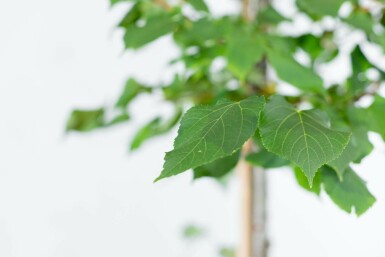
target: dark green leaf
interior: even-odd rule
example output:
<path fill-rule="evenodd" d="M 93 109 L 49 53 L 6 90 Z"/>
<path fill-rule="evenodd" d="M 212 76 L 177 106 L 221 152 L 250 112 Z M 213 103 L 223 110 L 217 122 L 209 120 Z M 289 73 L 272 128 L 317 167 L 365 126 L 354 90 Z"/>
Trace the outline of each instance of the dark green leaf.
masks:
<path fill-rule="evenodd" d="M 270 99 L 261 115 L 259 131 L 266 149 L 294 163 L 303 170 L 311 186 L 313 178 L 320 167 L 341 155 L 348 142 L 350 137 L 349 133 L 333 130 L 328 127 L 324 114 L 316 110 L 297 110 L 291 105 L 282 96 L 275 96 Z"/>
<path fill-rule="evenodd" d="M 233 154 L 220 159 L 214 161 L 208 164 L 204 165 L 194 168 L 194 179 L 205 177 L 220 178 L 224 176 L 233 170 L 237 164 L 239 159 L 240 153 L 240 151 L 238 151 Z"/>
<path fill-rule="evenodd" d="M 99 109 L 91 110 L 82 110 L 78 109 L 73 111 L 72 112 L 67 122 L 66 131 L 70 131 L 89 132 L 90 131 L 97 128 L 103 127 L 105 123 L 104 111 L 103 107 Z"/>
<path fill-rule="evenodd" d="M 277 168 L 289 165 L 290 163 L 289 161 L 280 157 L 273 153 L 269 152 L 265 149 L 263 149 L 259 151 L 260 152 L 250 154 L 246 156 L 246 160 L 256 166 L 258 166 L 266 168 Z"/>
<path fill-rule="evenodd" d="M 264 105 L 264 97 L 251 97 L 239 102 L 231 102 L 227 101 L 219 103 L 213 106 L 199 106 L 191 108 L 182 119 L 178 134 L 174 142 L 174 150 L 165 154 L 165 162 L 162 173 L 156 180 L 171 176 L 176 175 L 189 169 L 198 167 L 229 155 L 240 149 L 245 142 L 255 133 L 258 124 L 259 114 Z"/>

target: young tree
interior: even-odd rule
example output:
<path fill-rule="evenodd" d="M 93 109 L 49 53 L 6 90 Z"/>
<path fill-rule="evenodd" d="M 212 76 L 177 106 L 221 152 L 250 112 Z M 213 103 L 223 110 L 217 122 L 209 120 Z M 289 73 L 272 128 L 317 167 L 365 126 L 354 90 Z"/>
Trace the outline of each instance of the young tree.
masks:
<path fill-rule="evenodd" d="M 194 179 L 205 177 L 219 179 L 228 174 L 241 162 L 239 166 L 243 184 L 243 235 L 239 251 L 241 257 L 267 257 L 267 242 L 265 232 L 265 173 L 267 169 L 287 166 L 292 168 L 299 185 L 317 196 L 323 189 L 342 210 L 362 215 L 374 204 L 375 198 L 368 190 L 365 183 L 351 168 L 351 163 L 358 163 L 372 151 L 373 147 L 368 138 L 368 131 L 379 133 L 385 139 L 385 121 L 382 116 L 385 105 L 385 99 L 378 92 L 385 77 L 385 73 L 366 57 L 364 46 L 385 47 L 385 0 L 364 1 L 354 0 L 295 0 L 296 12 L 290 17 L 284 16 L 278 11 L 281 2 L 271 3 L 265 0 L 243 0 L 240 15 L 218 17 L 213 15 L 204 0 L 177 1 L 157 0 L 111 0 L 112 6 L 121 2 L 129 2 L 129 9 L 119 25 L 125 32 L 124 42 L 127 49 L 138 49 L 166 35 L 171 35 L 180 52 L 180 57 L 172 61 L 169 65 L 182 65 L 184 70 L 176 75 L 171 83 L 164 85 L 145 85 L 132 78 L 127 81 L 121 94 L 113 107 L 107 106 L 92 110 L 74 110 L 68 121 L 67 130 L 85 132 L 129 121 L 129 107 L 133 99 L 142 94 L 162 93 L 164 101 L 173 103 L 175 111 L 171 118 L 156 117 L 138 131 L 131 144 L 131 150 L 137 150 L 146 140 L 166 133 L 179 124 L 179 130 L 172 150 L 166 153 L 163 169 L 156 181 L 193 169 Z M 330 65 L 335 59 L 346 55 L 350 58 L 351 72 L 341 84 L 327 84 L 319 67 Z M 309 25 L 297 32 L 285 30 L 283 25 L 293 25 L 300 17 L 305 17 Z M 360 106 L 362 98 L 369 98 L 373 101 L 369 107 Z M 111 108 L 116 115 L 112 118 L 106 115 Z M 186 106 L 194 106 L 185 112 Z"/>

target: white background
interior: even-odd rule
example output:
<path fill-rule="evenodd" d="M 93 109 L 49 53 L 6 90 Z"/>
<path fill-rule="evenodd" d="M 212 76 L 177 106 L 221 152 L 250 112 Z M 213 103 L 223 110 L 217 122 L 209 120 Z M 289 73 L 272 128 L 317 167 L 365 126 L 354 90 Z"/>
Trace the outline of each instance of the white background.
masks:
<path fill-rule="evenodd" d="M 122 32 L 113 29 L 126 8 L 109 9 L 107 0 L 66 0 L 24 0 L 12 1 L 0 0 L 0 257 L 7 257 L 183 257 L 188 256 L 215 257 L 219 247 L 237 245 L 239 214 L 238 180 L 234 179 L 226 189 L 209 179 L 192 183 L 189 172 L 153 185 L 152 180 L 159 174 L 163 161 L 163 153 L 169 149 L 175 133 L 152 141 L 137 153 L 129 154 L 127 149 L 134 130 L 158 112 L 166 112 L 170 109 L 158 100 L 141 97 L 131 111 L 136 117 L 131 123 L 108 130 L 82 135 L 64 133 L 65 121 L 71 109 L 77 107 L 91 107 L 111 103 L 119 92 L 126 78 L 132 75 L 146 82 L 156 82 L 169 79 L 172 72 L 166 70 L 168 60 L 177 54 L 167 37 L 137 53 L 124 52 L 121 40 Z M 378 200 L 372 209 L 360 218 L 341 212 L 324 194 L 320 199 L 303 191 L 297 185 L 289 170 L 269 170 L 269 227 L 271 243 L 271 257 L 342 257 L 385 257 L 385 168 L 384 146 L 377 136 L 371 135 L 377 147 L 373 154 L 356 168 Z M 191 223 L 206 227 L 207 238 L 201 242 L 189 243 L 180 238 L 182 227 Z M 235 1 L 211 0 L 210 4 L 220 14 L 237 7 Z"/>

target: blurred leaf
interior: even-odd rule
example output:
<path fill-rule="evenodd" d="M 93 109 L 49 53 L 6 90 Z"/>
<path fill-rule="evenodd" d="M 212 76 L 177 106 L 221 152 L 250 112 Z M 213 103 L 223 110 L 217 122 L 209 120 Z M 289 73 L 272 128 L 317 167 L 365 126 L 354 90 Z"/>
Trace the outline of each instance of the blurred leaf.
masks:
<path fill-rule="evenodd" d="M 136 24 L 132 24 L 126 27 L 125 28 L 125 33 L 124 40 L 126 48 L 131 48 L 136 49 L 142 47 L 147 44 L 159 38 L 176 30 L 179 25 L 180 19 L 171 13 L 160 13 L 146 19 L 143 26 L 140 26 Z"/>
<path fill-rule="evenodd" d="M 205 232 L 203 228 L 193 225 L 188 225 L 188 226 L 184 228 L 183 233 L 183 237 L 187 239 L 193 239 L 202 238 L 200 237 L 204 236 Z"/>
<path fill-rule="evenodd" d="M 220 251 L 220 256 L 223 257 L 234 257 L 236 256 L 236 252 L 234 248 L 233 248 L 223 247 L 225 248 L 221 248 Z"/>
<path fill-rule="evenodd" d="M 233 170 L 237 164 L 239 159 L 240 153 L 240 151 L 238 151 L 233 154 L 220 159 L 214 161 L 208 164 L 197 167 L 193 170 L 194 174 L 194 179 L 205 177 L 220 178 L 224 176 Z"/>
<path fill-rule="evenodd" d="M 367 116 L 366 111 L 359 108 L 353 107 L 349 107 L 347 111 L 348 118 L 350 123 L 351 123 L 352 137 L 353 142 L 355 142 L 357 154 L 356 158 L 353 162 L 360 163 L 361 159 L 370 154 L 373 149 L 373 146 L 368 137 L 368 130 L 370 129 L 369 125 L 367 121 Z"/>
<path fill-rule="evenodd" d="M 366 75 L 365 72 L 369 69 L 373 67 L 364 55 L 359 46 L 355 46 L 357 47 L 352 51 L 350 58 L 351 58 L 352 71 L 352 75 L 349 77 L 348 82 L 348 86 L 350 93 L 354 96 L 360 94 L 365 91 L 365 89 L 369 86 L 370 82 L 370 81 Z"/>
<path fill-rule="evenodd" d="M 385 121 L 384 117 L 385 105 L 385 98 L 379 95 L 375 95 L 373 103 L 364 111 L 364 109 L 362 115 L 366 115 L 367 124 L 369 128 L 369 130 L 379 133 L 384 139 L 385 137 Z"/>
<path fill-rule="evenodd" d="M 322 183 L 324 184 L 324 188 L 327 193 L 334 202 L 336 204 L 342 209 L 351 214 L 353 207 L 358 217 L 359 216 L 366 212 L 374 203 L 376 200 L 374 196 L 369 192 L 364 181 L 350 168 L 345 171 L 343 181 L 340 181 L 336 173 L 331 169 L 326 166 L 322 168 Z"/>
<path fill-rule="evenodd" d="M 111 126 L 119 124 L 123 122 L 125 122 L 129 120 L 130 119 L 130 115 L 129 117 L 128 113 L 124 112 L 119 114 L 114 117 L 113 118 L 111 121 L 107 122 L 106 126 Z"/>
<path fill-rule="evenodd" d="M 200 11 L 209 12 L 209 10 L 204 0 L 190 0 L 188 1 L 196 10 Z"/>
<path fill-rule="evenodd" d="M 147 124 L 139 130 L 133 139 L 131 143 L 130 150 L 133 151 L 137 149 L 146 141 L 156 136 L 158 136 L 168 132 L 169 131 L 177 124 L 182 114 L 182 110 L 181 109 L 177 109 L 175 113 L 170 119 L 165 121 L 158 117 L 154 119 Z"/>
<path fill-rule="evenodd" d="M 189 169 L 198 167 L 216 160 L 230 155 L 239 150 L 246 141 L 255 133 L 258 124 L 259 114 L 263 108 L 264 104 L 264 98 L 254 96 L 238 102 L 223 101 L 213 106 L 197 106 L 192 108 L 186 113 L 182 119 L 178 134 L 174 142 L 174 150 L 166 154 L 162 173 L 156 180 L 179 174 Z"/>
<path fill-rule="evenodd" d="M 263 56 L 263 49 L 260 38 L 255 35 L 250 34 L 240 30 L 236 30 L 232 35 L 229 40 L 228 47 L 226 55 L 228 62 L 228 66 L 231 71 L 242 81 L 244 81 L 245 77 L 258 62 L 260 62 Z"/>
<path fill-rule="evenodd" d="M 259 23 L 267 23 L 271 24 L 276 25 L 284 21 L 289 21 L 291 20 L 283 16 L 275 9 L 271 6 L 270 5 L 265 8 L 264 8 L 260 11 L 259 12 L 257 16 L 258 22 Z"/>
<path fill-rule="evenodd" d="M 183 47 L 192 46 L 207 46 L 210 41 L 212 45 L 218 46 L 217 42 L 223 40 L 228 34 L 231 28 L 231 23 L 229 19 L 225 17 L 218 19 L 214 19 L 205 17 L 194 21 L 185 21 L 184 25 L 174 34 L 174 38 L 179 45 Z"/>
<path fill-rule="evenodd" d="M 321 0 L 323 1 L 315 0 L 296 0 L 297 4 L 299 8 L 310 15 L 310 16 L 319 18 L 323 16 L 330 16 L 334 17 L 338 15 L 338 12 L 341 6 L 345 0 Z"/>
<path fill-rule="evenodd" d="M 325 90 L 323 86 L 323 82 L 321 78 L 310 69 L 301 65 L 291 56 L 285 53 L 279 52 L 272 49 L 268 49 L 267 53 L 268 59 L 270 63 L 276 72 L 279 78 L 304 91 L 308 92 L 321 93 L 325 93 Z"/>
<path fill-rule="evenodd" d="M 361 9 L 356 9 L 347 17 L 343 19 L 343 21 L 352 26 L 363 31 L 368 34 L 373 34 L 374 22 L 370 14 L 370 13 L 365 10 Z"/>
<path fill-rule="evenodd" d="M 90 110 L 84 110 L 76 109 L 78 110 L 73 110 L 67 122 L 66 130 L 69 131 L 88 132 L 96 128 L 98 128 L 103 127 L 105 123 L 104 118 L 105 120 L 104 114 L 104 110 L 105 109 L 101 108 L 100 109 Z"/>
<path fill-rule="evenodd" d="M 139 94 L 143 92 L 151 92 L 153 88 L 146 87 L 140 84 L 136 81 L 133 79 L 129 79 L 126 83 L 124 88 L 119 98 L 115 104 L 115 106 L 121 108 L 125 109 L 132 100 Z"/>
<path fill-rule="evenodd" d="M 124 28 L 135 25 L 136 22 L 140 19 L 143 14 L 142 7 L 142 2 L 138 2 L 134 4 L 121 21 L 118 26 Z"/>

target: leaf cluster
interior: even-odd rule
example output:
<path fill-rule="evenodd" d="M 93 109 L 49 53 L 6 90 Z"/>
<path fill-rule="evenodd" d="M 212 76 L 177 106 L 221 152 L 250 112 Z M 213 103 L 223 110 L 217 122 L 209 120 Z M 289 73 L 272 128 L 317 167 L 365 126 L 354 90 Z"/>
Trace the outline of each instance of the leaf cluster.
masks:
<path fill-rule="evenodd" d="M 384 71 L 369 59 L 365 51 L 365 46 L 370 45 L 385 49 L 385 0 L 366 1 L 350 0 L 295 0 L 295 13 L 287 17 L 279 11 L 280 2 L 259 9 L 255 19 L 247 21 L 240 15 L 214 16 L 204 0 L 177 1 L 157 0 L 111 0 L 111 4 L 127 4 L 128 11 L 117 26 L 124 31 L 124 46 L 131 51 L 138 51 L 164 36 L 171 37 L 179 50 L 179 57 L 170 61 L 170 66 L 179 65 L 183 67 L 168 84 L 145 85 L 133 78 L 129 79 L 114 105 L 101 107 L 93 110 L 74 110 L 67 123 L 67 130 L 85 132 L 130 121 L 130 105 L 135 98 L 143 94 L 161 94 L 164 100 L 175 105 L 175 114 L 171 117 L 155 117 L 138 131 L 131 144 L 130 150 L 138 149 L 147 139 L 169 132 L 181 121 L 172 151 L 166 153 L 163 170 L 157 180 L 178 174 L 193 168 L 195 179 L 206 177 L 221 178 L 231 172 L 242 156 L 240 152 L 243 144 L 248 140 L 253 140 L 256 147 L 254 152 L 245 157 L 251 164 L 268 169 L 287 166 L 292 168 L 299 185 L 317 194 L 323 189 L 337 205 L 347 212 L 355 211 L 358 216 L 363 213 L 376 201 L 365 184 L 352 169 L 352 164 L 361 162 L 374 148 L 368 138 L 368 132 L 378 133 L 385 139 L 385 121 L 382 116 L 385 109 L 385 99 L 379 94 L 385 75 Z M 331 65 L 344 56 L 349 59 L 349 75 L 339 84 L 329 84 L 319 68 Z M 300 33 L 293 33 L 282 28 L 294 25 L 299 16 L 306 17 L 311 26 Z M 361 102 L 365 97 L 372 102 L 368 107 L 362 107 Z M 194 106 L 185 113 L 186 106 Z M 350 40 L 357 34 L 359 39 Z"/>

